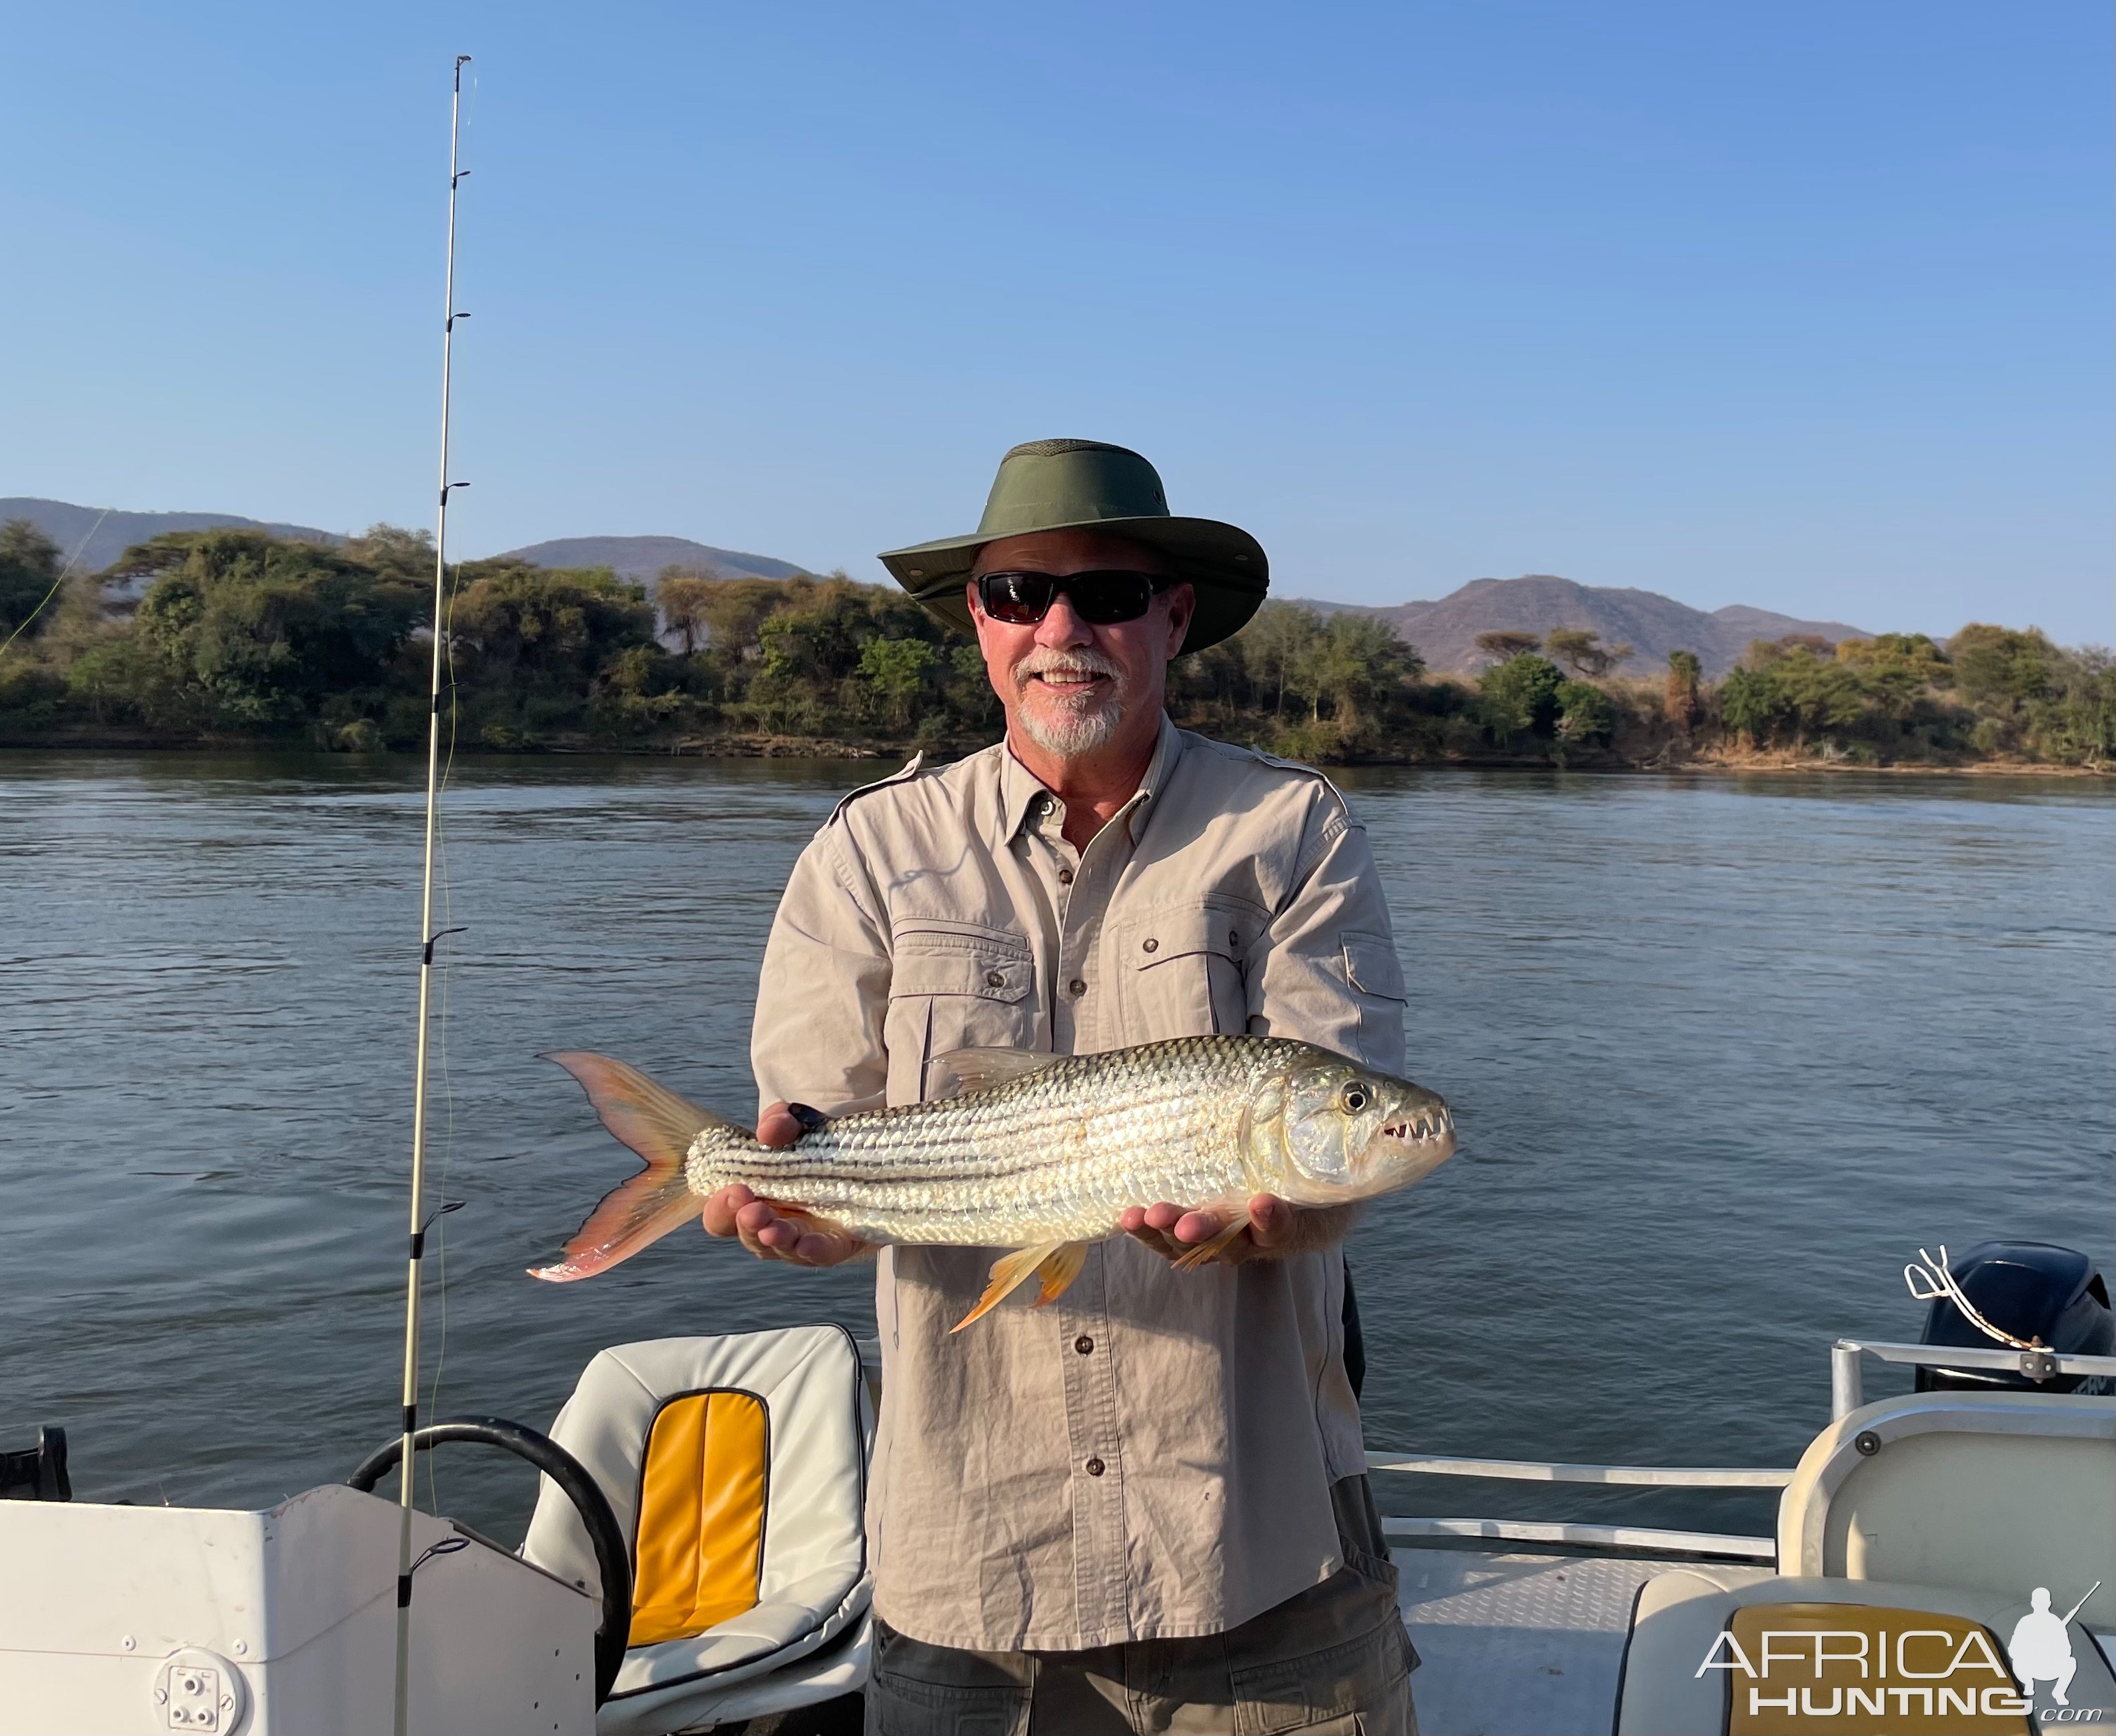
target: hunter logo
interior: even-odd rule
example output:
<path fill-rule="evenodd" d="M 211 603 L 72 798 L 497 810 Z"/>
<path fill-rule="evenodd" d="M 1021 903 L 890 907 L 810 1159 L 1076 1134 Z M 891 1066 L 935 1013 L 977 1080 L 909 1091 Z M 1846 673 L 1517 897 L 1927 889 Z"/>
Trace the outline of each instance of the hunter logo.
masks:
<path fill-rule="evenodd" d="M 1743 1606 L 1715 1640 L 1695 1674 L 1723 1671 L 1728 1688 L 1728 1736 L 1793 1736 L 1823 1731 L 1846 1736 L 2019 1736 L 2029 1730 L 2111 1721 L 2108 1709 L 2071 1706 L 2060 1697 L 2077 1669 L 2064 1619 L 2050 1611 L 2049 1593 L 2042 1589 L 2013 1629 L 2016 1655 L 2009 1656 L 1992 1632 L 1974 1621 L 1930 1612 L 1852 1605 L 1793 1603 Z M 2050 1688 L 2053 1703 L 2039 1709 L 2035 1689 Z"/>

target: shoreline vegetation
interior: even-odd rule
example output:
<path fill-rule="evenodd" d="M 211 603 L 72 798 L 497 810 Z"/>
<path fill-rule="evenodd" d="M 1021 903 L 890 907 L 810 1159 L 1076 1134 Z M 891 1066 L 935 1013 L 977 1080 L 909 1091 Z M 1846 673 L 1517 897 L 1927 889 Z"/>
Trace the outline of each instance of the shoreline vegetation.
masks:
<path fill-rule="evenodd" d="M 2116 662 L 2106 649 L 2055 646 L 2039 631 L 1971 624 L 1943 643 L 1920 634 L 1757 641 L 1723 681 L 1707 681 L 1696 655 L 1677 650 L 1656 680 L 1616 675 L 1631 650 L 1580 629 L 1479 634 L 1481 674 L 1432 675 L 1416 649 L 1372 617 L 1270 601 L 1241 634 L 1172 666 L 1168 708 L 1180 725 L 1309 762 L 1691 771 L 1862 771 L 2106 773 L 2116 767 Z M 555 569 L 501 556 L 453 568 L 444 695 L 460 751 L 881 757 L 975 749 L 997 738 L 1002 719 L 977 651 L 893 588 L 832 576 L 720 579 L 671 568 L 649 592 L 604 568 Z M 27 520 L 0 527 L 1 747 L 306 748 L 352 753 L 416 750 L 426 739 L 433 549 L 428 535 L 383 525 L 332 547 L 240 529 L 168 533 L 132 547 L 101 573 L 62 575 L 61 552 Z"/>

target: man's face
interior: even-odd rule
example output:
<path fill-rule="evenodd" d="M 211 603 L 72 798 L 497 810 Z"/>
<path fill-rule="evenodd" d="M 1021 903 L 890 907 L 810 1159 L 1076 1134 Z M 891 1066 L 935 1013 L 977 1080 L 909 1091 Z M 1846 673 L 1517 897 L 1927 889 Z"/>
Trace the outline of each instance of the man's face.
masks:
<path fill-rule="evenodd" d="M 1156 595 L 1144 615 L 1135 620 L 1100 626 L 1081 619 L 1067 593 L 1056 595 L 1040 623 L 1019 626 L 987 616 L 972 582 L 968 600 L 990 679 L 1013 725 L 1043 751 L 1065 759 L 1096 753 L 1117 738 L 1129 719 L 1138 730 L 1162 709 L 1167 661 L 1180 650 L 1194 610 L 1194 594 L 1189 583 L 1176 583 Z M 1085 530 L 1038 533 L 998 540 L 981 550 L 973 574 L 1031 571 L 1059 576 L 1108 569 L 1165 574 L 1167 565 L 1155 550 L 1125 538 Z"/>

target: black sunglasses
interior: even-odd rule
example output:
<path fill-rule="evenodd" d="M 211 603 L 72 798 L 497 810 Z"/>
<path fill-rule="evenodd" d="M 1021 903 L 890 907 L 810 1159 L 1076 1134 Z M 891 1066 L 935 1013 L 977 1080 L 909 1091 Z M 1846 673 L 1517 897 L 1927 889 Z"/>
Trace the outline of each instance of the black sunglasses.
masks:
<path fill-rule="evenodd" d="M 1074 610 L 1083 621 L 1100 626 L 1136 620 L 1147 614 L 1152 597 L 1172 582 L 1157 575 L 1132 570 L 1096 570 L 1060 575 L 1031 571 L 1001 572 L 981 575 L 975 581 L 982 608 L 992 619 L 1011 624 L 1033 624 L 1042 620 L 1056 596 L 1062 592 L 1070 598 Z"/>

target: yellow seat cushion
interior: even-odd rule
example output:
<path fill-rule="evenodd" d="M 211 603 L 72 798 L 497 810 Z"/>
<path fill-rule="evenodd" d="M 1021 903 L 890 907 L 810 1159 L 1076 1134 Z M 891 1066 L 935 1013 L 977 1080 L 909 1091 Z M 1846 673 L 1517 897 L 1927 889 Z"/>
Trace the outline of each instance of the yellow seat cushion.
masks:
<path fill-rule="evenodd" d="M 756 1606 L 758 1600 L 769 1466 L 767 1418 L 763 1402 L 748 1393 L 724 1390 L 683 1394 L 665 1403 L 654 1419 L 642 1466 L 630 1645 L 635 1647 L 692 1637 Z"/>

